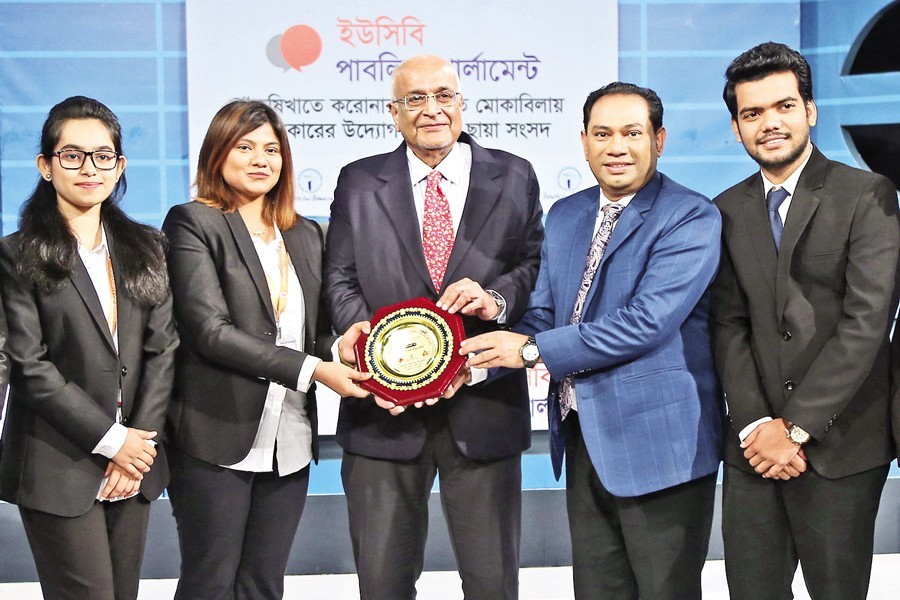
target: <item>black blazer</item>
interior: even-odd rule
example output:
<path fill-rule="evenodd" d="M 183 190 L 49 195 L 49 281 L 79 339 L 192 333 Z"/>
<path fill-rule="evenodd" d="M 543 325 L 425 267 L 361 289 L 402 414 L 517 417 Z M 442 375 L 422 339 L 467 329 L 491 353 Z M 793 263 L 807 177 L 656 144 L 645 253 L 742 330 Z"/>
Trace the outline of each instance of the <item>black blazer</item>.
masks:
<path fill-rule="evenodd" d="M 302 364 L 310 354 L 319 354 L 325 359 L 330 359 L 331 329 L 320 300 L 323 236 L 317 223 L 301 217 L 293 228 L 282 232 L 284 243 L 303 290 L 305 306 L 305 353 L 276 345 L 276 322 L 265 275 L 250 235 L 238 211 L 228 213 L 193 201 L 171 208 L 162 227 L 169 240 L 168 256 L 176 324 L 183 343 L 178 352 L 175 389 L 169 418 L 172 444 L 189 455 L 213 464 L 233 464 L 245 458 L 253 444 L 263 410 L 270 381 L 295 390 Z M 318 449 L 315 391 L 313 385 L 307 393 L 307 412 L 312 424 L 314 459 Z"/>
<path fill-rule="evenodd" d="M 357 321 L 370 319 L 378 308 L 416 297 L 438 298 L 427 269 L 414 204 L 405 144 L 401 144 L 395 151 L 357 161 L 343 168 L 337 184 L 327 239 L 325 288 L 333 323 L 340 333 Z M 468 196 L 444 279 L 449 284 L 466 276 L 505 296 L 508 322 L 512 324 L 522 316 L 538 272 L 543 231 L 538 182 L 529 162 L 503 151 L 483 149 L 464 133 L 459 140 L 472 146 L 472 165 Z M 524 370 L 485 384 L 463 387 L 452 399 L 426 409 L 409 410 L 394 418 L 370 399 L 343 398 L 336 432 L 339 443 L 350 452 L 378 458 L 410 459 L 418 455 L 425 441 L 427 413 L 437 410 L 448 410 L 451 431 L 461 451 L 473 459 L 494 459 L 518 453 L 530 446 L 530 406 Z M 497 328 L 496 324 L 469 317 L 463 317 L 468 337 Z"/>
<path fill-rule="evenodd" d="M 20 506 L 66 517 L 82 516 L 93 505 L 109 459 L 91 452 L 115 421 L 117 397 L 121 387 L 124 426 L 159 431 L 161 440 L 173 380 L 175 348 L 179 345 L 172 320 L 171 297 L 153 307 L 138 306 L 122 294 L 117 295 L 119 348 L 117 353 L 96 292 L 81 260 L 77 258 L 73 275 L 56 290 L 41 294 L 17 276 L 16 267 L 19 234 L 13 234 L 0 240 L 0 279 L 9 328 L 8 350 L 12 364 L 9 406 L 0 451 L 0 498 Z M 158 497 L 168 481 L 169 473 L 163 444 L 157 445 L 158 455 L 141 485 L 141 492 L 149 501 Z M 117 256 L 116 239 L 106 232 L 118 290 L 125 289 L 116 267 L 124 258 Z"/>
<path fill-rule="evenodd" d="M 757 173 L 718 196 L 715 201 L 723 215 L 724 251 L 719 275 L 714 285 L 715 353 L 733 427 L 726 445 L 726 463 L 749 470 L 737 436 L 740 429 L 764 416 L 782 417 L 803 427 L 814 438 L 804 447 L 811 465 L 823 476 L 834 479 L 886 464 L 895 456 L 889 413 L 890 395 L 888 332 L 894 312 L 900 231 L 896 190 L 887 178 L 828 160 L 815 148 L 797 184 L 783 232 L 780 251 L 777 255 L 768 222 L 761 176 Z"/>

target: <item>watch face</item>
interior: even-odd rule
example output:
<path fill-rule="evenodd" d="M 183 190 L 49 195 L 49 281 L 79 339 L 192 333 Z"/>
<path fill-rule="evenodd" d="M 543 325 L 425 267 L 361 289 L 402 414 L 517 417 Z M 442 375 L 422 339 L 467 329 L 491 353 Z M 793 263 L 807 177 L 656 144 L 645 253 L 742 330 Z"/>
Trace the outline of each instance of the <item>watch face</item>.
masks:
<path fill-rule="evenodd" d="M 809 434 L 805 431 L 798 427 L 795 426 L 790 429 L 790 436 L 791 440 L 799 444 L 807 443 L 810 437 Z"/>
<path fill-rule="evenodd" d="M 531 361 L 535 361 L 540 357 L 539 351 L 536 345 L 530 344 L 524 346 L 521 353 L 523 360 L 531 362 Z"/>

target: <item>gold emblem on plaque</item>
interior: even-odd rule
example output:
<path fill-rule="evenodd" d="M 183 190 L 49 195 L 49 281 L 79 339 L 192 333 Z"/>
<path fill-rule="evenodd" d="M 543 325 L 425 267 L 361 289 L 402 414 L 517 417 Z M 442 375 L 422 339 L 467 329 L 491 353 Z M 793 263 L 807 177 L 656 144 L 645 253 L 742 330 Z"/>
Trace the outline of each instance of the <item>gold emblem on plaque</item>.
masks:
<path fill-rule="evenodd" d="M 453 333 L 445 320 L 435 312 L 424 308 L 412 307 L 397 310 L 374 327 L 367 340 L 365 351 L 366 364 L 376 380 L 387 388 L 394 390 L 414 390 L 425 386 L 437 379 L 451 361 L 453 346 Z"/>

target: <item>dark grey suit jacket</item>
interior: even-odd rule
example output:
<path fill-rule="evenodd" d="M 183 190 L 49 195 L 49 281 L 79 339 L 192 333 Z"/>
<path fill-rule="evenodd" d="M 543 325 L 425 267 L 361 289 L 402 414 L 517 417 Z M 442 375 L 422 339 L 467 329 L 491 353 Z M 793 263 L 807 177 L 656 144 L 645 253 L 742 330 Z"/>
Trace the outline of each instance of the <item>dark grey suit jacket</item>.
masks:
<path fill-rule="evenodd" d="M 828 160 L 816 148 L 800 177 L 784 228 L 780 253 L 776 253 L 767 217 L 762 180 L 758 172 L 725 192 L 715 200 L 723 215 L 724 254 L 714 289 L 715 357 L 726 395 L 732 427 L 726 443 L 725 461 L 734 466 L 751 470 L 739 447 L 738 431 L 763 416 L 783 417 L 807 430 L 813 438 L 805 447 L 808 459 L 818 473 L 827 478 L 843 477 L 889 463 L 895 455 L 889 416 L 890 392 L 888 330 L 894 311 L 900 232 L 896 190 L 887 178 Z"/>
<path fill-rule="evenodd" d="M 170 242 L 167 255 L 173 292 L 175 320 L 183 343 L 178 352 L 175 389 L 170 412 L 171 443 L 191 456 L 213 464 L 234 464 L 246 457 L 256 436 L 270 381 L 295 390 L 299 374 L 307 355 L 318 353 L 327 358 L 333 338 L 320 295 L 323 242 L 322 231 L 315 222 L 301 218 L 293 228 L 282 232 L 284 243 L 301 285 L 305 304 L 305 353 L 276 345 L 276 322 L 265 275 L 249 233 L 238 212 L 227 213 L 194 201 L 171 208 L 162 227 Z M 307 412 L 312 424 L 314 458 L 318 449 L 316 404 L 314 386 L 307 393 Z"/>
<path fill-rule="evenodd" d="M 117 295 L 118 325 L 118 353 L 115 347 L 96 292 L 82 262 L 77 258 L 73 276 L 54 292 L 38 293 L 16 274 L 17 233 L 0 241 L 0 282 L 9 328 L 8 351 L 12 361 L 11 390 L 0 455 L 0 498 L 20 506 L 66 517 L 82 516 L 93 505 L 109 459 L 91 452 L 115 421 L 117 398 L 121 387 L 123 425 L 163 433 L 173 378 L 175 349 L 178 343 L 172 319 L 171 297 L 153 308 L 137 305 L 122 294 Z M 150 473 L 142 480 L 141 493 L 150 500 L 157 498 L 168 482 L 169 474 L 164 448 L 162 444 Z M 124 289 L 124 283 L 118 279 L 116 241 L 107 231 L 111 258 L 117 275 L 117 289 Z"/>
<path fill-rule="evenodd" d="M 341 333 L 356 321 L 370 319 L 379 308 L 417 297 L 438 298 L 426 266 L 410 180 L 405 143 L 392 152 L 360 160 L 343 168 L 338 179 L 327 238 L 325 290 L 334 326 Z M 503 295 L 507 302 L 507 321 L 512 324 L 522 316 L 537 274 L 543 230 L 538 182 L 530 163 L 506 152 L 484 149 L 464 133 L 459 140 L 472 146 L 472 166 L 466 203 L 444 279 L 448 283 L 467 277 Z M 464 387 L 452 399 L 427 409 L 409 410 L 395 418 L 368 399 L 342 399 L 336 437 L 345 450 L 365 456 L 403 460 L 418 456 L 425 441 L 427 412 L 431 410 L 448 410 L 450 430 L 462 453 L 474 459 L 493 459 L 514 455 L 530 446 L 530 408 L 524 370 L 488 383 Z M 496 324 L 465 316 L 464 325 L 469 336 L 498 328 Z"/>

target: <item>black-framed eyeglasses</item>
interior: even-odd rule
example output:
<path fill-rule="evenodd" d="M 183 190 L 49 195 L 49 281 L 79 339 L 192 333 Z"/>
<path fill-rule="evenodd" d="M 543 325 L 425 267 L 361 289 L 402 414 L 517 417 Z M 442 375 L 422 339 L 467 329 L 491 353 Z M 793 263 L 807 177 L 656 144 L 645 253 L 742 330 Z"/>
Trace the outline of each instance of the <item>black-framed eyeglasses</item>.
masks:
<path fill-rule="evenodd" d="M 443 107 L 448 107 L 452 105 L 460 94 L 459 92 L 445 90 L 430 94 L 414 94 L 401 98 L 392 100 L 393 103 L 402 103 L 406 109 L 412 111 L 419 110 L 425 107 L 429 98 L 433 98 L 438 106 Z"/>
<path fill-rule="evenodd" d="M 58 158 L 60 165 L 63 169 L 74 170 L 81 169 L 89 155 L 92 162 L 95 167 L 100 170 L 111 170 L 116 168 L 120 154 L 114 151 L 104 150 L 86 151 L 70 149 L 65 149 L 52 153 Z"/>

